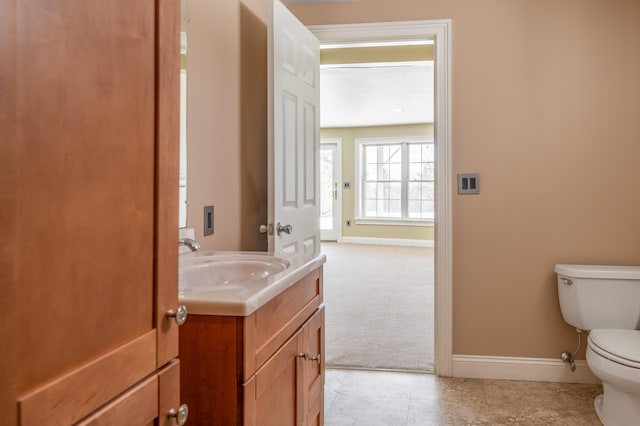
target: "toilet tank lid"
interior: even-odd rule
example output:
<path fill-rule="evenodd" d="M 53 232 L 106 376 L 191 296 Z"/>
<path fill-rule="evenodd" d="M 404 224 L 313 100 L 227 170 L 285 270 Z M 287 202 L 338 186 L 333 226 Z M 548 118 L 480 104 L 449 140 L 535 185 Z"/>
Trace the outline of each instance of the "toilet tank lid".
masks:
<path fill-rule="evenodd" d="M 626 266 L 604 265 L 581 265 L 559 264 L 555 266 L 555 273 L 562 274 L 570 277 L 581 278 L 621 279 L 637 280 L 640 279 L 640 266 Z"/>

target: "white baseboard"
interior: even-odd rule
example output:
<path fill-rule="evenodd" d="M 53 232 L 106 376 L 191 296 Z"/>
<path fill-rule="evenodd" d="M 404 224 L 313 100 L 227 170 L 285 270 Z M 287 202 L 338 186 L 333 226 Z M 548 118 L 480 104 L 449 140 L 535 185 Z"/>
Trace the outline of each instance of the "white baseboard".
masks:
<path fill-rule="evenodd" d="M 434 248 L 434 241 L 432 240 L 397 239 L 389 238 L 381 238 L 359 237 L 347 237 L 343 236 L 341 243 L 362 244 L 379 245 L 400 246 L 423 247 Z"/>
<path fill-rule="evenodd" d="M 454 377 L 469 378 L 513 380 L 572 383 L 600 384 L 602 382 L 590 371 L 585 360 L 576 360 L 576 371 L 572 372 L 567 364 L 558 359 L 507 357 L 499 357 L 464 355 L 452 355 L 452 372 Z"/>

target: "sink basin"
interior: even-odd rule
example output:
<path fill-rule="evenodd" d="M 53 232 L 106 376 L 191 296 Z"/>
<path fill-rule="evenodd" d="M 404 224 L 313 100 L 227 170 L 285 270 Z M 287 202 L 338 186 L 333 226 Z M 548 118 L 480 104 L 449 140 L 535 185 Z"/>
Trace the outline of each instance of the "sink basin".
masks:
<path fill-rule="evenodd" d="M 230 254 L 224 255 L 219 254 L 210 256 L 204 256 L 181 260 L 179 275 L 180 290 L 208 291 L 246 284 L 258 280 L 262 280 L 267 284 L 267 278 L 286 270 L 291 265 L 287 260 L 274 256 L 254 254 Z"/>
<path fill-rule="evenodd" d="M 213 252 L 198 251 L 179 255 L 179 303 L 186 306 L 190 315 L 221 315 L 248 316 L 312 271 L 325 263 L 326 257 L 321 254 L 282 254 L 276 255 L 266 252 Z"/>

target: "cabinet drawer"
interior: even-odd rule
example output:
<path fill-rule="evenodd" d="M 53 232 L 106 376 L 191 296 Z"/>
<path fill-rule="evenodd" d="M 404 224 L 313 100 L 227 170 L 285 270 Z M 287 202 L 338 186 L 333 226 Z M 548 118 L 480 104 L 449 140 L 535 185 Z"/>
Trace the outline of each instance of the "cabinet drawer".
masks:
<path fill-rule="evenodd" d="M 21 426 L 60 426 L 72 424 L 88 415 L 153 372 L 156 367 L 156 331 L 153 330 L 111 351 L 81 367 L 51 381 L 18 398 Z"/>
<path fill-rule="evenodd" d="M 318 268 L 310 273 L 245 319 L 244 328 L 245 362 L 243 379 L 246 380 L 276 352 L 286 341 L 316 310 L 322 302 L 322 268 Z"/>
<path fill-rule="evenodd" d="M 154 375 L 128 391 L 87 418 L 77 423 L 76 426 L 112 426 L 124 424 L 135 426 L 142 426 L 150 424 L 157 417 L 158 409 L 158 376 Z"/>

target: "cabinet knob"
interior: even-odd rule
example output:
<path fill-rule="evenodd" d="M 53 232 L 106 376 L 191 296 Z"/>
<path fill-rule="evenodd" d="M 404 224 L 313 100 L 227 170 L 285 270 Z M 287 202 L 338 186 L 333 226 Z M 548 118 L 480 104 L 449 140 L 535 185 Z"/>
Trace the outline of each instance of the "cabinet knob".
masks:
<path fill-rule="evenodd" d="M 166 318 L 175 318 L 176 323 L 180 326 L 184 324 L 187 318 L 187 309 L 185 305 L 180 305 L 177 309 L 177 311 L 171 310 L 169 310 L 166 314 Z"/>
<path fill-rule="evenodd" d="M 179 410 L 172 409 L 168 412 L 167 417 L 170 418 L 175 418 L 176 422 L 179 426 L 183 426 L 186 422 L 188 417 L 188 408 L 187 404 L 183 404 L 177 409 Z"/>
<path fill-rule="evenodd" d="M 319 365 L 321 362 L 321 354 L 317 354 L 317 355 L 310 358 L 308 359 L 311 361 L 316 361 Z"/>

